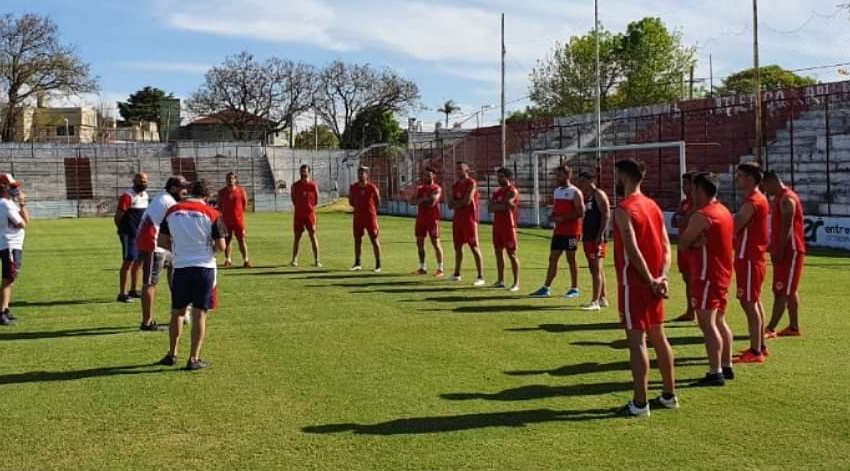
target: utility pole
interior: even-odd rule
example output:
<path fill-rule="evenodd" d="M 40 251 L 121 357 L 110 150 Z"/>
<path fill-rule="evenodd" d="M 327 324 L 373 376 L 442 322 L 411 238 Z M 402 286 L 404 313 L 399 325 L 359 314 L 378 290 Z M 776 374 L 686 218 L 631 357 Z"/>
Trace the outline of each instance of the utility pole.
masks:
<path fill-rule="evenodd" d="M 505 57 L 506 53 L 505 42 L 505 16 L 502 12 L 501 19 L 501 165 L 503 168 L 506 164 L 506 132 L 505 109 Z"/>
<path fill-rule="evenodd" d="M 601 137 L 601 77 L 600 54 L 599 19 L 598 0 L 594 0 L 594 24 L 595 46 L 595 63 L 596 85 L 595 93 L 596 97 L 595 103 L 596 119 L 596 164 L 597 174 L 601 172 L 601 152 L 597 149 L 602 146 Z"/>
<path fill-rule="evenodd" d="M 713 97 L 714 96 L 713 75 L 713 59 L 712 54 L 713 53 L 709 52 L 709 76 L 710 74 L 709 81 L 710 85 L 709 96 Z"/>
<path fill-rule="evenodd" d="M 754 71 L 754 85 L 755 107 L 755 155 L 756 161 L 763 165 L 762 158 L 762 108 L 761 85 L 759 57 L 758 28 L 758 0 L 753 0 L 753 49 Z"/>
<path fill-rule="evenodd" d="M 690 68 L 689 75 L 689 98 L 691 101 L 694 97 L 694 67 L 693 64 Z"/>

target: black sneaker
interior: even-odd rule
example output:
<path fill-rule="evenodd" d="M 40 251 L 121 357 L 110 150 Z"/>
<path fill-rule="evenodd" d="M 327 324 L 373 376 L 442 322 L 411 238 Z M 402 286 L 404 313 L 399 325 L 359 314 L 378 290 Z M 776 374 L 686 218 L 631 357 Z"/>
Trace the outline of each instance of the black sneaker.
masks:
<path fill-rule="evenodd" d="M 132 290 L 126 295 L 130 298 L 137 299 L 141 299 L 141 295 L 138 291 Z"/>
<path fill-rule="evenodd" d="M 735 375 L 732 367 L 723 367 L 722 369 L 722 373 L 725 380 L 733 380 L 735 379 Z"/>
<path fill-rule="evenodd" d="M 130 303 L 134 302 L 134 299 L 132 298 L 127 294 L 119 294 L 116 299 L 117 302 L 124 303 Z"/>
<path fill-rule="evenodd" d="M 177 357 L 174 355 L 166 354 L 162 359 L 157 362 L 157 364 L 167 366 L 172 366 L 176 365 L 177 361 Z"/>
<path fill-rule="evenodd" d="M 166 329 L 166 327 L 165 326 L 161 326 L 156 323 L 156 321 L 151 321 L 151 323 L 146 325 L 141 323 L 140 327 L 140 331 L 162 331 Z"/>
<path fill-rule="evenodd" d="M 206 368 L 209 366 L 201 359 L 193 360 L 190 359 L 187 363 L 185 369 L 188 371 L 194 371 Z"/>
<path fill-rule="evenodd" d="M 6 313 L 0 313 L 0 325 L 4 326 L 8 326 L 16 324 L 14 320 L 10 319 Z"/>
<path fill-rule="evenodd" d="M 7 308 L 3 313 L 8 319 L 12 321 L 16 321 L 17 319 L 17 317 L 13 315 L 13 313 Z"/>
<path fill-rule="evenodd" d="M 693 384 L 693 386 L 698 387 L 714 387 L 725 386 L 725 381 L 723 373 L 707 373 L 704 377 Z"/>

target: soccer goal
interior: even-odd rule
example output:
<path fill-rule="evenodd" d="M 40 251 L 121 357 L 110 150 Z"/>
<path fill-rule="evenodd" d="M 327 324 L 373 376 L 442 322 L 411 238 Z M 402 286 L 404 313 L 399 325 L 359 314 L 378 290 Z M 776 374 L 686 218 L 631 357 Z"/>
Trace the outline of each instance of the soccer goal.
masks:
<path fill-rule="evenodd" d="M 670 203 L 665 199 L 679 198 L 683 197 L 680 176 L 687 170 L 686 141 L 671 141 L 649 143 L 581 148 L 564 148 L 539 150 L 531 152 L 533 183 L 533 212 L 536 225 L 541 226 L 545 219 L 541 218 L 541 208 L 549 205 L 551 189 L 556 186 L 557 176 L 556 170 L 563 163 L 567 163 L 573 168 L 574 178 L 584 171 L 596 175 L 598 184 L 609 196 L 613 205 L 616 205 L 617 197 L 615 189 L 616 181 L 614 166 L 616 159 L 633 158 L 643 161 L 647 168 L 647 178 L 644 184 L 644 191 L 650 196 L 661 202 L 663 206 Z M 581 158 L 589 153 L 593 156 Z"/>

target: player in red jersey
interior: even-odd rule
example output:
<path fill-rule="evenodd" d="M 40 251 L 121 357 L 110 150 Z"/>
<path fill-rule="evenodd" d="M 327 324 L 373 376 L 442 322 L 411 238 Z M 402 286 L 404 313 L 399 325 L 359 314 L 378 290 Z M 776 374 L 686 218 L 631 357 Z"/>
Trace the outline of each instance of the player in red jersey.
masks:
<path fill-rule="evenodd" d="M 691 295 L 689 279 L 690 265 L 694 255 L 695 249 L 686 249 L 681 244 L 677 244 L 677 265 L 685 286 L 686 296 L 686 312 L 673 320 L 677 322 L 690 321 L 696 320 L 696 316 L 694 311 L 690 304 Z M 679 206 L 673 216 L 672 223 L 677 229 L 679 237 L 687 227 L 689 219 L 694 211 L 692 200 L 692 194 L 693 190 L 692 179 L 695 172 L 686 172 L 681 176 L 682 191 L 685 197 L 681 201 Z"/>
<path fill-rule="evenodd" d="M 641 183 L 645 174 L 645 168 L 642 163 L 629 159 L 615 163 L 617 192 L 623 196 L 614 212 L 614 254 L 617 277 L 619 313 L 624 322 L 630 353 L 630 362 L 634 384 L 634 397 L 623 409 L 622 413 L 628 416 L 647 416 L 651 413 L 648 399 L 648 372 L 650 367 L 646 342 L 648 337 L 656 352 L 656 363 L 661 373 L 663 384 L 662 395 L 653 401 L 653 407 L 678 409 L 678 400 L 675 393 L 675 376 L 674 355 L 664 330 L 664 302 L 668 289 L 667 273 L 671 262 L 671 250 L 662 212 L 656 203 L 641 192 Z"/>
<path fill-rule="evenodd" d="M 737 296 L 741 305 L 747 316 L 750 341 L 750 347 L 734 362 L 741 363 L 763 363 L 767 354 L 764 336 L 765 311 L 761 299 L 761 292 L 766 270 L 765 256 L 769 243 L 769 204 L 767 198 L 758 188 L 763 176 L 761 169 L 755 161 L 739 164 L 736 174 L 736 183 L 739 191 L 745 195 L 743 203 L 735 216 L 735 267 L 737 286 Z"/>
<path fill-rule="evenodd" d="M 582 227 L 583 246 L 592 280 L 593 291 L 591 301 L 582 308 L 591 311 L 596 311 L 608 306 L 604 268 L 603 264 L 607 250 L 606 236 L 611 216 L 610 202 L 606 193 L 596 185 L 596 176 L 587 172 L 581 172 L 577 183 L 585 198 L 585 210 Z"/>
<path fill-rule="evenodd" d="M 248 253 L 247 242 L 247 234 L 244 216 L 247 205 L 247 196 L 244 188 L 239 185 L 238 176 L 233 172 L 229 172 L 226 176 L 226 186 L 218 192 L 217 203 L 223 217 L 223 221 L 228 231 L 226 239 L 225 259 L 224 266 L 228 267 L 232 266 L 232 238 L 236 237 L 243 262 L 243 268 L 252 268 Z"/>
<path fill-rule="evenodd" d="M 291 197 L 294 208 L 294 236 L 292 253 L 291 266 L 298 266 L 298 260 L 301 238 L 305 229 L 308 233 L 314 257 L 314 266 L 321 267 L 319 252 L 319 245 L 317 237 L 317 230 L 316 207 L 318 203 L 318 185 L 311 179 L 311 167 L 305 164 L 300 167 L 300 180 L 294 183 L 291 188 Z"/>
<path fill-rule="evenodd" d="M 379 238 L 379 228 L 377 215 L 380 204 L 380 194 L 378 188 L 369 181 L 369 168 L 361 165 L 358 169 L 358 181 L 349 187 L 349 204 L 354 209 L 353 226 L 355 261 L 351 271 L 361 271 L 362 240 L 364 233 L 368 234 L 373 250 L 375 261 L 375 273 L 381 273 L 381 248 Z"/>
<path fill-rule="evenodd" d="M 564 164 L 556 170 L 560 184 L 554 191 L 554 202 L 550 219 L 555 225 L 550 246 L 550 254 L 546 279 L 543 286 L 528 296 L 533 297 L 551 297 L 551 285 L 557 274 L 559 258 L 565 253 L 570 268 L 571 288 L 562 296 L 569 299 L 576 298 L 580 295 L 578 288 L 578 273 L 576 259 L 576 253 L 582 234 L 582 225 L 585 209 L 584 197 L 581 191 L 571 183 L 572 170 L 568 165 Z"/>
<path fill-rule="evenodd" d="M 478 202 L 479 197 L 477 183 L 470 175 L 470 167 L 464 162 L 457 162 L 457 169 L 458 180 L 453 185 L 449 206 L 454 212 L 452 227 L 453 231 L 453 240 L 455 251 L 455 268 L 451 280 L 456 281 L 461 281 L 461 270 L 463 259 L 463 245 L 469 245 L 473 255 L 477 272 L 477 277 L 473 286 L 484 286 L 483 261 L 479 245 L 478 234 L 479 209 Z"/>
<path fill-rule="evenodd" d="M 720 182 L 713 173 L 698 173 L 693 178 L 693 201 L 696 212 L 690 217 L 688 225 L 679 241 L 684 247 L 699 249 L 699 260 L 691 266 L 689 277 L 691 284 L 691 306 L 696 311 L 699 325 L 704 335 L 710 370 L 696 385 L 705 386 L 724 386 L 726 381 L 734 378 L 732 367 L 732 349 L 733 335 L 726 321 L 727 294 L 734 268 L 733 240 L 734 234 L 734 218 L 728 209 L 716 199 Z"/>
<path fill-rule="evenodd" d="M 492 287 L 497 288 L 505 288 L 504 279 L 504 271 L 505 267 L 504 252 L 508 254 L 511 264 L 513 279 L 513 284 L 509 289 L 510 293 L 519 291 L 519 261 L 517 255 L 518 242 L 517 237 L 517 232 L 519 204 L 519 193 L 513 182 L 513 173 L 508 168 L 500 168 L 497 172 L 498 179 L 500 187 L 491 194 L 489 209 L 494 213 L 493 224 L 493 242 L 497 264 L 498 281 Z"/>
<path fill-rule="evenodd" d="M 425 246 L 425 239 L 429 237 L 435 251 L 436 260 L 438 267 L 434 274 L 435 277 L 440 278 L 444 276 L 444 254 L 440 238 L 440 223 L 441 217 L 439 204 L 442 196 L 442 188 L 436 182 L 436 171 L 432 168 L 426 167 L 423 174 L 422 183 L 417 189 L 415 202 L 418 208 L 415 226 L 415 232 L 419 261 L 419 267 L 415 274 L 422 275 L 427 274 Z"/>
<path fill-rule="evenodd" d="M 145 173 L 137 173 L 133 179 L 133 187 L 125 191 L 119 198 L 117 208 L 113 218 L 122 246 L 122 263 L 119 273 L 119 293 L 117 297 L 118 302 L 128 303 L 142 297 L 137 288 L 142 270 L 141 260 L 136 245 L 136 236 L 141 223 L 142 217 L 149 204 L 149 196 L 147 192 L 148 178 Z"/>
<path fill-rule="evenodd" d="M 765 190 L 773 199 L 771 209 L 771 235 L 770 248 L 774 277 L 773 282 L 774 302 L 771 320 L 767 326 L 765 336 L 770 339 L 779 336 L 800 336 L 799 315 L 799 299 L 798 288 L 802 275 L 806 251 L 803 208 L 798 195 L 784 184 L 779 176 L 775 172 L 769 171 L 764 175 L 763 186 Z M 789 315 L 789 326 L 777 333 L 775 331 L 787 307 Z"/>

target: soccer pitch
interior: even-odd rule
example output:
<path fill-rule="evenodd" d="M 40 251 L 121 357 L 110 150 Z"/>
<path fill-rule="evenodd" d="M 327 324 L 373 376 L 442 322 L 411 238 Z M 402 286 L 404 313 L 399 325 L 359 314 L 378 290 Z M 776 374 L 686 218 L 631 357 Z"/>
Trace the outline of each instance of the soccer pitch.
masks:
<path fill-rule="evenodd" d="M 13 306 L 19 325 L 0 329 L 1 469 L 566 469 L 589 468 L 642 469 L 850 469 L 850 369 L 850 317 L 846 312 L 850 260 L 832 252 L 810 255 L 803 280 L 801 320 L 804 337 L 771 340 L 771 355 L 764 365 L 738 365 L 737 378 L 724 388 L 690 388 L 686 385 L 707 371 L 701 335 L 695 323 L 669 325 L 668 332 L 676 354 L 682 406 L 679 411 L 654 411 L 650 419 L 622 419 L 611 414 L 632 397 L 627 351 L 615 308 L 588 314 L 577 307 L 587 300 L 590 279 L 585 268 L 580 271 L 582 296 L 579 301 L 526 299 L 543 281 L 548 253 L 548 230 L 520 230 L 521 295 L 485 288 L 472 288 L 472 258 L 467 255 L 463 283 L 407 275 L 417 267 L 412 219 L 381 217 L 385 273 L 348 273 L 353 258 L 349 214 L 321 213 L 318 219 L 324 269 L 309 268 L 309 242 L 302 240 L 301 269 L 286 268 L 291 246 L 291 214 L 253 214 L 248 217 L 250 250 L 257 270 L 230 269 L 219 272 L 221 309 L 211 314 L 203 356 L 212 368 L 194 373 L 153 365 L 167 350 L 167 333 L 138 332 L 139 305 L 115 304 L 120 248 L 110 219 L 35 221 L 28 230 L 23 270 Z M 739 348 L 746 347 L 745 316 L 732 299 L 729 315 Z M 681 282 L 675 278 L 666 317 L 678 315 L 685 302 Z M 495 281 L 489 226 L 481 226 L 488 282 Z M 161 288 L 156 319 L 166 324 L 168 294 Z M 559 295 L 567 286 L 565 266 L 553 286 Z M 183 336 L 179 365 L 185 363 L 189 336 Z M 659 392 L 659 374 L 651 371 L 651 394 Z M 371 268 L 371 249 L 364 245 L 364 268 Z M 615 284 L 609 256 L 607 277 Z M 453 257 L 445 240 L 449 268 Z M 428 246 L 429 269 L 435 266 Z"/>

